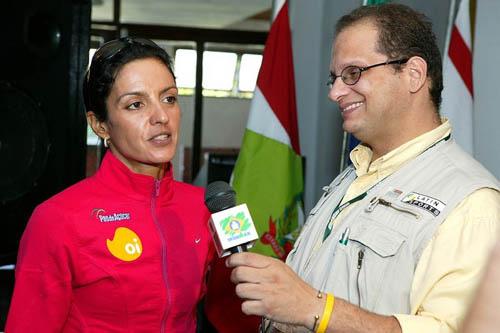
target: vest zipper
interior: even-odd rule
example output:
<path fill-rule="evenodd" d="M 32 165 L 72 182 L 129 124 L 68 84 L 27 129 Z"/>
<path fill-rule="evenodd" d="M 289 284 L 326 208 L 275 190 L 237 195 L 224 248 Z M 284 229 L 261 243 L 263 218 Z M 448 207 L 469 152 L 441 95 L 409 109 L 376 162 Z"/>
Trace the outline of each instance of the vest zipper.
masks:
<path fill-rule="evenodd" d="M 357 268 L 358 269 L 357 276 L 357 280 L 356 278 L 357 283 L 358 301 L 358 306 L 361 306 L 361 302 L 360 285 L 359 281 L 360 273 L 361 270 L 364 257 L 364 252 L 361 248 L 358 253 Z"/>
<path fill-rule="evenodd" d="M 167 251 L 166 242 L 164 235 L 160 227 L 157 216 L 156 209 L 156 201 L 159 196 L 160 192 L 160 180 L 155 180 L 155 182 L 151 200 L 151 212 L 153 220 L 158 232 L 161 243 L 162 274 L 163 279 L 165 287 L 166 287 L 167 301 L 168 302 L 164 313 L 162 317 L 161 324 L 160 332 L 164 333 L 165 329 L 165 325 L 169 311 L 171 303 L 169 287 L 168 278 L 168 274 L 166 260 Z"/>
<path fill-rule="evenodd" d="M 420 216 L 416 213 L 406 209 L 396 206 L 390 202 L 385 200 L 381 198 L 378 198 L 378 203 L 379 203 L 384 206 L 392 208 L 400 212 L 406 213 L 411 215 L 415 217 L 416 219 L 420 219 Z"/>

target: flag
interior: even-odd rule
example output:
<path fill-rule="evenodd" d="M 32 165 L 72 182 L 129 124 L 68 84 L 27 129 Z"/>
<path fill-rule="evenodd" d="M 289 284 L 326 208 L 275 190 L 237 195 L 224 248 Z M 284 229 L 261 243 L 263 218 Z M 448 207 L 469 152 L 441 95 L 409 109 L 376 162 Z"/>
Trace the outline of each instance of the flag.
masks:
<path fill-rule="evenodd" d="M 473 62 L 472 51 L 472 29 L 470 7 L 471 2 L 468 0 L 462 0 L 459 5 L 458 13 L 454 22 L 450 20 L 451 27 L 449 30 L 449 45 L 443 61 L 443 83 L 444 87 L 442 95 L 441 114 L 449 119 L 453 129 L 453 135 L 457 143 L 468 152 L 473 154 L 473 133 L 474 121 L 473 112 L 474 108 L 473 99 L 473 77 L 472 66 Z M 452 13 L 455 6 L 451 6 Z"/>
<path fill-rule="evenodd" d="M 303 181 L 302 160 L 300 152 L 297 118 L 291 38 L 288 11 L 288 3 L 284 2 L 272 24 L 265 47 L 261 66 L 254 95 L 250 109 L 249 117 L 240 152 L 233 173 L 232 184 L 235 189 L 238 203 L 247 203 L 260 238 L 251 251 L 275 257 L 284 260 L 293 246 L 303 219 L 302 207 Z M 230 272 L 224 265 L 224 260 L 219 259 L 212 269 L 205 306 L 209 320 L 220 333 L 245 332 L 256 332 L 260 321 L 260 317 L 244 315 L 241 311 L 241 302 L 234 293 L 235 287 L 229 280 Z"/>

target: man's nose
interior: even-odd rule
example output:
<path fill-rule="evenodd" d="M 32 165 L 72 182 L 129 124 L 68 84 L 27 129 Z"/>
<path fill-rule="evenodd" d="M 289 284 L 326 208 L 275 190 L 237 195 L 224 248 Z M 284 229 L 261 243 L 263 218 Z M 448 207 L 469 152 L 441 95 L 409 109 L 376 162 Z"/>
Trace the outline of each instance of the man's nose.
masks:
<path fill-rule="evenodd" d="M 342 77 L 337 77 L 329 88 L 328 97 L 333 101 L 338 103 L 343 96 L 347 95 L 347 94 L 349 90 L 349 86 L 345 84 L 341 78 Z"/>

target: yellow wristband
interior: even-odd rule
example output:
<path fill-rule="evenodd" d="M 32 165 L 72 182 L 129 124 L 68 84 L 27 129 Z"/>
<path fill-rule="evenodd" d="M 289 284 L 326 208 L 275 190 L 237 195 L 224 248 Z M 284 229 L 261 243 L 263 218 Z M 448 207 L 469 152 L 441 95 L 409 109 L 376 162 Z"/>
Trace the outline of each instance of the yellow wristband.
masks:
<path fill-rule="evenodd" d="M 335 298 L 332 294 L 327 294 L 325 307 L 322 315 L 321 320 L 315 333 L 325 333 L 326 330 L 333 310 Z"/>

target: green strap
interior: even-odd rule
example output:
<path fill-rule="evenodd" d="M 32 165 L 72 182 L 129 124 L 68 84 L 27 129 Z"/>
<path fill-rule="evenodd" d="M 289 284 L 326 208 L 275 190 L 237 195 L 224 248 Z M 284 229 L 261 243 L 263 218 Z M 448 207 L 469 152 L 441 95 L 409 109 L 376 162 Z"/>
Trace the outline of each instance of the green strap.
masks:
<path fill-rule="evenodd" d="M 372 189 L 388 177 L 384 177 L 383 179 L 379 181 L 363 193 L 348 201 L 341 205 L 343 197 L 333 211 L 330 216 L 329 221 L 325 229 L 323 237 L 323 243 L 327 239 L 331 232 L 333 228 L 333 221 L 340 213 L 340 212 L 351 204 L 361 200 L 367 196 L 368 192 Z M 433 144 L 418 155 L 421 155 L 431 149 L 443 141 L 448 141 L 451 137 L 451 133 L 449 135 L 438 141 Z"/>
<path fill-rule="evenodd" d="M 329 221 L 325 229 L 324 235 L 323 238 L 323 242 L 327 239 L 329 235 L 330 235 L 333 228 L 333 220 L 339 215 L 341 211 L 353 203 L 354 203 L 361 200 L 367 196 L 367 192 L 365 192 L 360 194 L 354 198 L 348 201 L 341 205 L 340 203 L 342 202 L 343 198 L 341 199 L 339 203 L 335 208 L 330 216 Z"/>

